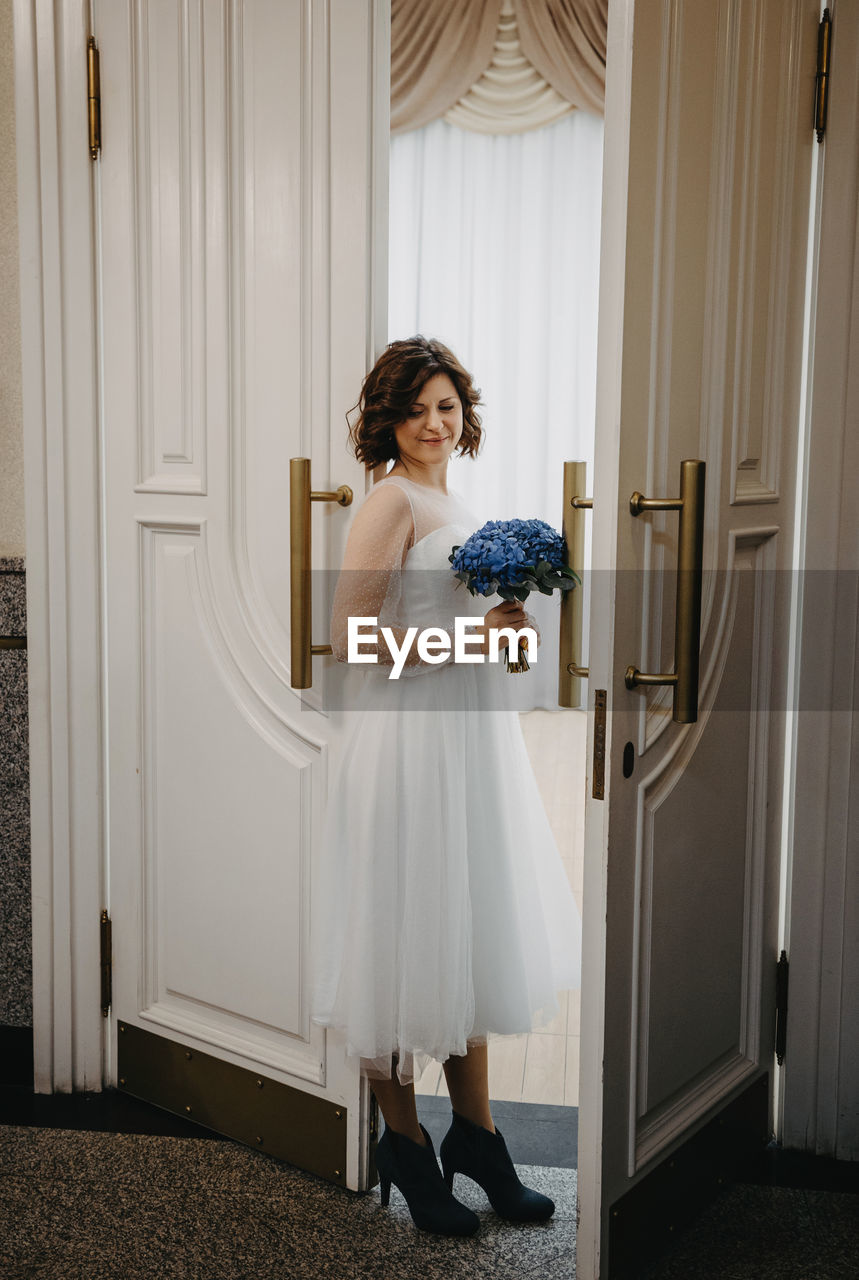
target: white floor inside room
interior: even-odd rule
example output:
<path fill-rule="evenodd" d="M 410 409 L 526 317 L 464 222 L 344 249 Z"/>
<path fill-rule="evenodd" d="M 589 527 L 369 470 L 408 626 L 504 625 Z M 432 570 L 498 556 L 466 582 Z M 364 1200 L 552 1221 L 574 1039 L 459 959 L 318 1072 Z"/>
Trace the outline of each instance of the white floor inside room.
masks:
<path fill-rule="evenodd" d="M 586 712 L 579 710 L 535 710 L 521 715 L 523 734 L 555 838 L 578 905 L 582 910 Z M 548 1026 L 527 1036 L 498 1038 L 490 1043 L 490 1096 L 493 1100 L 578 1106 L 579 1065 L 580 991 L 562 993 L 560 1015 Z M 432 1062 L 416 1085 L 416 1093 L 424 1095 L 446 1095 L 447 1091 L 442 1065 Z"/>

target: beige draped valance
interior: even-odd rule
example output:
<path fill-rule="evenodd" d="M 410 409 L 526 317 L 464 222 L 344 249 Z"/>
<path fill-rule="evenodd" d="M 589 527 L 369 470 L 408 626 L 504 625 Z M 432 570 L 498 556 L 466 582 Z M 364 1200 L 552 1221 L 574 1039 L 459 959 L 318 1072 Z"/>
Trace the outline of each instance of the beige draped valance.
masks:
<path fill-rule="evenodd" d="M 503 0 L 392 0 L 391 133 L 414 129 L 444 115 L 475 86 L 492 61 Z M 599 114 L 603 114 L 608 0 L 512 0 L 522 53 L 548 86 L 569 104 Z"/>
<path fill-rule="evenodd" d="M 606 46 L 608 0 L 514 0 L 522 49 L 528 59 L 558 94 L 573 105 L 600 115 L 604 114 Z"/>
<path fill-rule="evenodd" d="M 420 127 L 439 117 L 471 88 L 491 59 L 502 0 L 392 0 L 391 99 L 391 133 Z"/>

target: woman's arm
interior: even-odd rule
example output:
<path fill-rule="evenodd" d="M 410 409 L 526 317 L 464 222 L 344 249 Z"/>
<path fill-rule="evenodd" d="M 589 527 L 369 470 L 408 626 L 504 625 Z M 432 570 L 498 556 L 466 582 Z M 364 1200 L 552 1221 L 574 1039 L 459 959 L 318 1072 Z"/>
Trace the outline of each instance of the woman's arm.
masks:
<path fill-rule="evenodd" d="M 379 665 L 392 667 L 396 659 L 380 630 L 384 626 L 389 628 L 393 642 L 400 651 L 407 637 L 408 620 L 399 616 L 403 562 L 414 535 L 414 522 L 408 497 L 399 486 L 387 485 L 370 492 L 357 514 L 350 529 L 332 609 L 331 640 L 333 654 L 339 662 L 348 662 L 348 623 L 350 617 L 376 618 L 378 631 L 377 660 Z M 405 660 L 402 674 L 417 674 L 442 664 L 424 662 L 413 642 Z M 449 637 L 453 653 L 453 634 L 442 628 Z"/>

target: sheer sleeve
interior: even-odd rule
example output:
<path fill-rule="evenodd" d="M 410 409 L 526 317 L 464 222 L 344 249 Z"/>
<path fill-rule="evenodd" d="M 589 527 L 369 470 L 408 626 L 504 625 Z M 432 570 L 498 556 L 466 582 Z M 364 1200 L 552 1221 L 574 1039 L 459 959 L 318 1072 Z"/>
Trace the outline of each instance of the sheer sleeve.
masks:
<path fill-rule="evenodd" d="M 411 504 L 403 490 L 395 485 L 380 485 L 368 494 L 351 527 L 334 595 L 331 622 L 331 644 L 334 657 L 340 662 L 348 662 L 349 619 L 377 619 L 375 627 L 365 620 L 359 651 L 364 654 L 376 653 L 379 666 L 394 667 L 395 658 L 381 632 L 383 626 L 390 627 L 398 648 L 402 647 L 410 622 L 402 616 L 401 604 L 403 563 L 408 549 L 416 536 Z M 452 660 L 455 636 L 448 628 L 438 627 L 449 639 L 449 655 L 443 659 L 440 652 L 433 663 L 423 661 L 413 638 L 401 672 L 403 676 L 421 674 Z M 370 641 L 371 633 L 378 633 L 378 640 Z"/>

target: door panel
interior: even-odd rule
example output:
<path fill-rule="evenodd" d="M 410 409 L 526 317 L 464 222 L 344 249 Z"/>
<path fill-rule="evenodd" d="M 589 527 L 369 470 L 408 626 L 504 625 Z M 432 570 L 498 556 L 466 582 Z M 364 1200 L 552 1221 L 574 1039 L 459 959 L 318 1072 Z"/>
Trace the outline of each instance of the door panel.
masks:
<path fill-rule="evenodd" d="M 311 780 L 318 757 L 261 703 L 234 662 L 217 621 L 208 570 L 205 527 L 149 527 L 142 528 L 144 642 L 142 707 L 147 805 L 143 869 L 147 883 L 143 1005 L 150 1019 L 178 1029 L 192 1025 L 225 1048 L 241 1042 L 256 1058 L 320 1083 L 323 1056 L 307 1042 L 299 979 L 309 905 L 309 845 L 299 817 L 310 812 Z M 284 982 L 259 981 L 264 974 L 283 975 Z M 254 845 L 247 849 L 249 827 Z"/>
<path fill-rule="evenodd" d="M 328 1175 L 355 1188 L 367 1183 L 369 1092 L 334 1037 L 310 1022 L 308 1000 L 314 862 L 325 807 L 328 765 L 339 727 L 323 710 L 324 661 L 316 659 L 315 688 L 301 695 L 289 687 L 289 458 L 311 456 L 313 488 L 364 490 L 365 472 L 346 451 L 343 413 L 352 403 L 376 343 L 375 317 L 386 292 L 375 227 L 383 221 L 387 135 L 387 13 L 379 0 L 331 0 L 317 4 L 278 0 L 102 0 L 95 9 L 95 34 L 100 46 L 104 148 L 97 174 L 103 387 L 104 596 L 106 617 L 110 841 L 110 904 L 114 943 L 114 1015 L 124 1027 L 146 1029 L 216 1058 L 336 1104 L 335 1121 L 347 1115 L 347 1163 Z M 314 568 L 337 567 L 352 512 L 314 506 Z"/>
<path fill-rule="evenodd" d="M 783 743 L 796 442 L 800 413 L 803 300 L 812 132 L 809 123 L 818 13 L 808 0 L 766 0 L 750 9 L 733 0 L 703 6 L 689 0 L 617 0 L 610 9 L 595 481 L 590 686 L 608 690 L 605 801 L 588 798 L 586 842 L 579 1275 L 612 1275 L 607 1248 L 611 1207 L 738 1094 L 771 1071 Z M 677 512 L 630 513 L 630 495 L 676 499 L 683 458 L 706 462 L 704 567 L 698 720 L 686 726 L 673 722 L 671 687 L 627 688 L 623 677 L 630 663 L 649 673 L 673 671 Z M 634 768 L 622 770 L 626 744 L 633 750 Z"/>
<path fill-rule="evenodd" d="M 725 1093 L 757 1072 L 760 1044 L 760 988 L 764 981 L 762 880 L 766 864 L 766 833 L 754 800 L 766 786 L 767 692 L 755 676 L 766 668 L 772 626 L 761 628 L 761 607 L 771 606 L 776 577 L 762 566 L 756 551 L 770 545 L 767 534 L 757 534 L 734 562 L 725 601 L 728 616 L 719 642 L 723 661 L 698 721 L 638 784 L 641 889 L 638 916 L 641 944 L 634 973 L 637 1101 L 631 1167 L 639 1168 Z M 749 715 L 750 707 L 760 707 L 761 716 Z"/>

